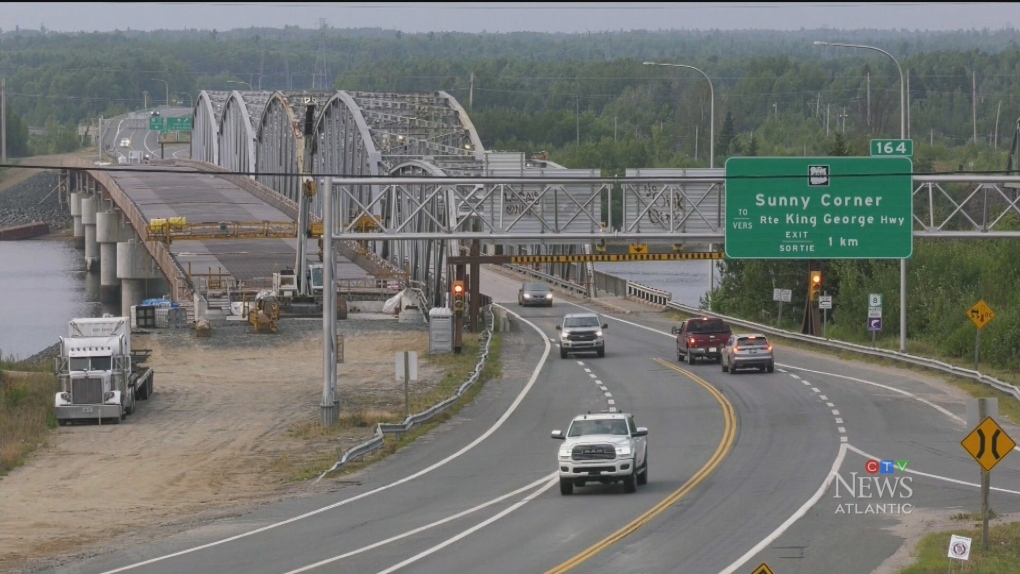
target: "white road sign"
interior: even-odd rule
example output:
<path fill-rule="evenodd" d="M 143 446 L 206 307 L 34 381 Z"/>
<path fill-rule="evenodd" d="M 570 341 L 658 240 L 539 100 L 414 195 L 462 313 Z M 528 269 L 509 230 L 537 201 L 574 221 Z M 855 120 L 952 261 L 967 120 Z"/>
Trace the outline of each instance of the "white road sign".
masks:
<path fill-rule="evenodd" d="M 882 307 L 869 307 L 868 314 L 868 319 L 877 318 L 882 318 Z"/>
<path fill-rule="evenodd" d="M 783 289 L 781 295 L 781 301 L 788 303 L 792 301 L 792 290 L 788 289 Z"/>
<path fill-rule="evenodd" d="M 832 296 L 819 296 L 819 309 L 832 309 Z"/>
<path fill-rule="evenodd" d="M 961 560 L 969 560 L 969 556 L 972 540 L 973 539 L 952 534 L 949 546 L 948 557 Z"/>
<path fill-rule="evenodd" d="M 781 301 L 781 299 L 782 289 L 777 288 L 773 288 L 773 301 Z"/>
<path fill-rule="evenodd" d="M 869 294 L 869 307 L 882 307 L 882 294 Z"/>

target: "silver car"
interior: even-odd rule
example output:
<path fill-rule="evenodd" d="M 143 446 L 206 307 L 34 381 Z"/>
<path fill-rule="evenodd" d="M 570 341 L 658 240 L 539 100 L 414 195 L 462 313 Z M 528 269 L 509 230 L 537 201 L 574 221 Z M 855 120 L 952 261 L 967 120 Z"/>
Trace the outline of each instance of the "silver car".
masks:
<path fill-rule="evenodd" d="M 763 334 L 740 334 L 731 335 L 722 351 L 721 364 L 722 371 L 736 374 L 737 369 L 746 368 L 753 368 L 770 373 L 774 372 L 774 358 L 772 345 Z"/>

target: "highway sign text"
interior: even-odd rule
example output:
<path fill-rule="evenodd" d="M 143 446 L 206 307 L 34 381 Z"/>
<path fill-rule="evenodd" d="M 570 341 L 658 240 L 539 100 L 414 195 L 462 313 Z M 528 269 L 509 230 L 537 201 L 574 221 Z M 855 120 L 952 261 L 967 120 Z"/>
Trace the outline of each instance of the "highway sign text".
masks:
<path fill-rule="evenodd" d="M 909 157 L 867 158 L 855 157 L 784 158 L 735 157 L 726 162 L 725 245 L 727 258 L 740 259 L 875 259 L 906 258 L 912 255 L 912 163 Z"/>
<path fill-rule="evenodd" d="M 908 139 L 896 139 L 892 140 L 884 139 L 873 139 L 870 144 L 871 156 L 913 156 L 913 141 Z"/>

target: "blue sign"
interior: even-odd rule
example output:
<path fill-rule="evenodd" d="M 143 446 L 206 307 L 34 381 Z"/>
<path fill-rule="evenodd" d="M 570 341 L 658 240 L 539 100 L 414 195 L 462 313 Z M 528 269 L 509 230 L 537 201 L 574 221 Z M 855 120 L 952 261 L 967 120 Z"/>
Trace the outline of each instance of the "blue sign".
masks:
<path fill-rule="evenodd" d="M 882 318 L 869 318 L 868 321 L 868 332 L 880 332 L 882 329 Z"/>

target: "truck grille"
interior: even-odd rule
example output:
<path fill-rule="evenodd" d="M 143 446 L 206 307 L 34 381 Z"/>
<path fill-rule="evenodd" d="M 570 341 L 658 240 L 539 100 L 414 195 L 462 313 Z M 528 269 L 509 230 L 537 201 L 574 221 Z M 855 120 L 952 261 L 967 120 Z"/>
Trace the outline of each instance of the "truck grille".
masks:
<path fill-rule="evenodd" d="M 71 382 L 71 388 L 72 404 L 101 404 L 103 401 L 103 390 L 102 379 L 98 378 L 87 378 L 83 379 L 73 379 Z"/>
<path fill-rule="evenodd" d="M 567 338 L 571 341 L 592 341 L 596 340 L 596 335 L 593 333 L 570 333 Z"/>
<path fill-rule="evenodd" d="M 596 444 L 594 445 L 578 445 L 572 448 L 572 459 L 576 461 L 587 460 L 614 460 L 616 457 L 615 449 L 612 445 L 602 444 Z"/>

